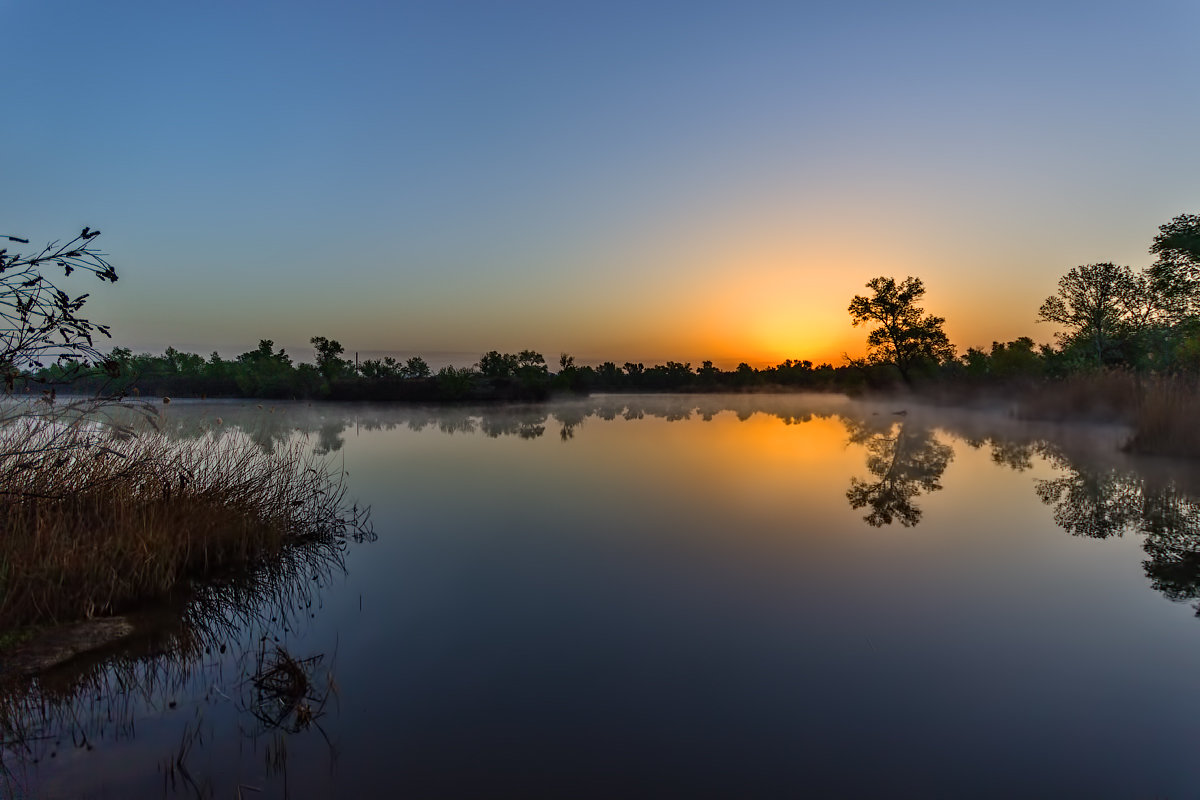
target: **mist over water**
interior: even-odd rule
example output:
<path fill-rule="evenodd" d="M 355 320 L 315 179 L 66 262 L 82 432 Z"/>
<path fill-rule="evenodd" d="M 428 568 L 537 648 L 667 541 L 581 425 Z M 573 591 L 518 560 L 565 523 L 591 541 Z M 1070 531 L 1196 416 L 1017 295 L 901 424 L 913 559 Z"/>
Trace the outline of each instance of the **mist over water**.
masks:
<path fill-rule="evenodd" d="M 1126 435 L 1118 428 L 1027 426 L 1001 414 L 861 403 L 834 396 L 612 396 L 528 407 L 433 409 L 331 405 L 175 402 L 166 410 L 162 426 L 180 436 L 215 436 L 239 426 L 268 449 L 300 437 L 346 466 L 351 495 L 371 507 L 377 541 L 353 544 L 332 563 L 302 559 L 250 594 L 203 586 L 168 610 L 176 627 L 139 651 L 42 680 L 25 715 L 26 743 L 3 751 L 8 784 L 36 796 L 235 796 L 239 785 L 263 790 L 259 796 L 663 796 L 1185 796 L 1200 778 L 1192 747 L 1200 732 L 1200 619 L 1200 475 L 1187 463 L 1130 459 L 1116 449 Z M 310 666 L 314 719 L 261 717 L 268 700 L 251 680 L 278 643 Z"/>

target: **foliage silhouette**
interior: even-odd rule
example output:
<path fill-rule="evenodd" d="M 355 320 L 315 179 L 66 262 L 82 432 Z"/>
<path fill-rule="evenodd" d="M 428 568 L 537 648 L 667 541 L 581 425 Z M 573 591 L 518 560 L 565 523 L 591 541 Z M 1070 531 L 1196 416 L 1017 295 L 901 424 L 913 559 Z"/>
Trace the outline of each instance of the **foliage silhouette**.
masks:
<path fill-rule="evenodd" d="M 1145 294 L 1144 280 L 1140 282 L 1129 267 L 1106 262 L 1072 268 L 1059 282 L 1058 292 L 1045 300 L 1038 312 L 1040 320 L 1060 324 L 1067 330 L 1057 338 L 1064 347 L 1077 346 L 1087 351 L 1094 366 L 1121 363 L 1129 359 L 1123 346 L 1136 327 L 1135 319 L 1139 314 Z"/>
<path fill-rule="evenodd" d="M 868 359 L 870 363 L 889 364 L 895 366 L 906 384 L 912 384 L 913 370 L 924 362 L 934 365 L 953 359 L 955 350 L 942 329 L 944 318 L 925 314 L 923 309 L 916 305 L 926 290 L 920 278 L 908 277 L 898 285 L 894 278 L 882 276 L 870 280 L 866 286 L 872 290 L 871 296 L 856 295 L 851 301 L 848 310 L 854 325 L 879 323 L 868 335 Z"/>
<path fill-rule="evenodd" d="M 1181 214 L 1159 228 L 1159 232 L 1155 237 L 1150 249 L 1150 253 L 1162 255 L 1174 254 L 1195 262 L 1200 262 L 1200 215 Z"/>
<path fill-rule="evenodd" d="M 41 369 L 51 364 L 59 366 L 66 375 L 76 375 L 82 368 L 107 364 L 95 345 L 95 335 L 110 336 L 109 326 L 91 322 L 80 314 L 89 294 L 69 295 L 44 273 L 47 267 L 62 268 L 64 278 L 76 271 L 91 273 L 102 282 L 117 282 L 116 270 L 92 243 L 101 232 L 85 227 L 79 234 L 64 244 L 52 242 L 34 255 L 28 256 L 0 249 L 0 371 L 5 391 L 12 392 L 19 378 L 29 376 L 28 369 Z M 6 234 L 0 237 L 11 243 L 28 244 L 28 239 Z"/>

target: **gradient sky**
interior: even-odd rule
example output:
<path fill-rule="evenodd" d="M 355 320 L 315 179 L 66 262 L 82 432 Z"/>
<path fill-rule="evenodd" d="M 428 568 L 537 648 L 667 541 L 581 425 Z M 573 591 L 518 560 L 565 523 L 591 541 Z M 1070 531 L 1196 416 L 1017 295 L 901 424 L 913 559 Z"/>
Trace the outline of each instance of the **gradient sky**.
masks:
<path fill-rule="evenodd" d="M 574 353 L 582 360 L 774 363 L 787 357 L 834 361 L 863 352 L 865 331 L 851 327 L 846 306 L 874 275 L 919 275 L 928 286 L 925 309 L 943 316 L 959 350 L 1025 335 L 1048 342 L 1054 330 L 1035 322 L 1037 307 L 1072 265 L 1109 260 L 1142 267 L 1156 227 L 1179 213 L 1200 211 L 1199 3 L 1182 0 L 1126 2 L 498 2 L 77 2 L 0 0 L 6 122 L 0 130 L 0 231 L 50 241 L 90 224 L 122 277 L 116 286 L 96 285 L 87 311 L 114 328 L 115 343 L 157 352 L 168 346 L 234 355 L 269 337 L 304 359 L 314 334 L 338 339 L 352 352 L 480 353 L 490 349 Z"/>

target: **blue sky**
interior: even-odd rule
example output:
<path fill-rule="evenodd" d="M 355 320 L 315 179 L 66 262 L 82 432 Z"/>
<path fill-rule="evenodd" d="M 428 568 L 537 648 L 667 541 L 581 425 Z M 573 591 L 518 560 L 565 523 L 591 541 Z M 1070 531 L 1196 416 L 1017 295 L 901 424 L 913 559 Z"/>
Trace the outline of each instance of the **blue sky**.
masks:
<path fill-rule="evenodd" d="M 1037 306 L 1072 265 L 1108 259 L 1141 267 L 1157 225 L 1200 206 L 1198 4 L 1189 2 L 1091 3 L 553 3 L 2 2 L 8 123 L 0 134 L 3 231 L 45 240 L 95 226 L 123 279 L 92 294 L 91 317 L 112 323 L 117 343 L 160 352 L 166 346 L 237 353 L 268 337 L 303 356 L 310 335 L 334 337 L 355 352 L 473 353 L 527 347 L 615 361 L 832 359 L 862 351 L 863 331 L 851 328 L 845 305 L 871 276 L 918 274 L 959 349 L 1028 334 L 1046 342 L 1054 331 L 1034 323 Z"/>

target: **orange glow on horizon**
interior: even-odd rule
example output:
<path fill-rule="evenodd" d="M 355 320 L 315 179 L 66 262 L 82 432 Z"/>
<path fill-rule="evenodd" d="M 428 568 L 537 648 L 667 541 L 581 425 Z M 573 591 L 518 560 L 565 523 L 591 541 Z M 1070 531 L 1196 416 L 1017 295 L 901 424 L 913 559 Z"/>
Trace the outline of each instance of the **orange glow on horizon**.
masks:
<path fill-rule="evenodd" d="M 846 308 L 852 297 L 875 271 L 858 265 L 875 261 L 860 254 L 809 247 L 760 247 L 750 250 L 739 250 L 711 257 L 708 266 L 688 289 L 688 321 L 665 326 L 670 330 L 687 331 L 690 335 L 661 343 L 659 352 L 682 354 L 668 357 L 686 361 L 683 355 L 696 354 L 697 361 L 712 360 L 719 368 L 732 369 L 743 361 L 756 368 L 776 365 L 788 359 L 842 365 L 846 355 L 857 357 L 864 353 L 866 331 L 852 327 Z M 736 282 L 728 280 L 731 273 L 738 275 Z"/>

